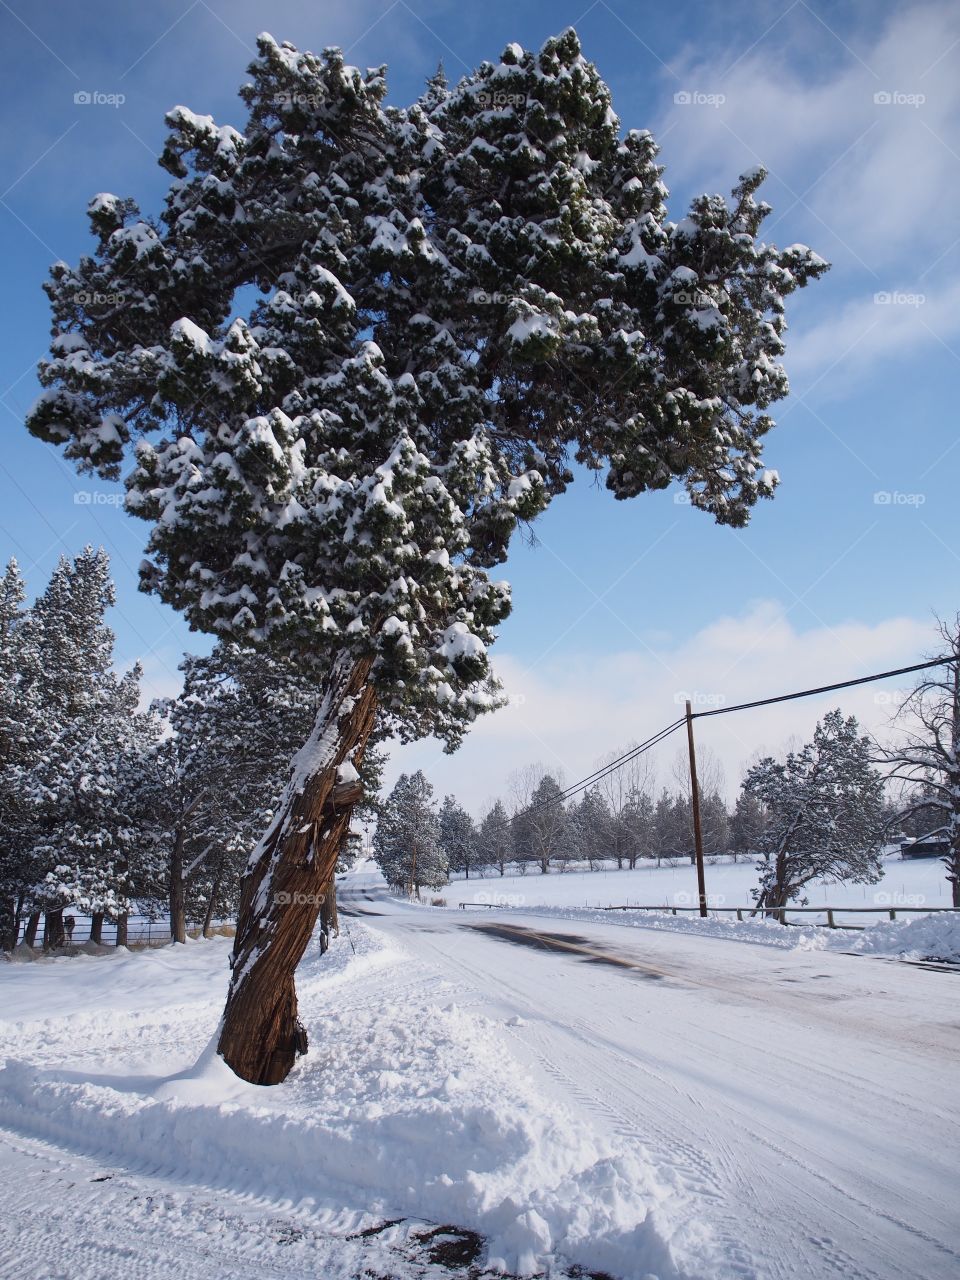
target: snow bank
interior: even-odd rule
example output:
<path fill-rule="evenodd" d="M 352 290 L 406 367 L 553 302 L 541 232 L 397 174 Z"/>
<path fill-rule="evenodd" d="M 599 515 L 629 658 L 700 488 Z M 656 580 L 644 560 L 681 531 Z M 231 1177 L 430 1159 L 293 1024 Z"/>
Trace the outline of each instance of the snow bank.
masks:
<path fill-rule="evenodd" d="M 894 955 L 906 960 L 931 960 L 960 964 L 960 916 L 945 913 L 919 917 L 909 920 L 878 923 L 864 930 L 849 949 L 869 954 Z"/>
<path fill-rule="evenodd" d="M 555 1256 L 625 1277 L 676 1276 L 664 1223 L 676 1220 L 678 1188 L 672 1174 L 655 1169 L 645 1151 L 612 1146 L 542 1088 L 511 1056 L 501 1024 L 449 1003 L 450 986 L 439 974 L 380 936 L 354 925 L 323 959 L 311 949 L 298 976 L 302 1014 L 310 1032 L 311 1050 L 283 1086 L 262 1089 L 237 1080 L 215 1053 L 215 1031 L 225 987 L 224 946 L 211 942 L 164 951 L 162 965 L 151 955 L 120 960 L 86 958 L 53 966 L 6 967 L 18 977 L 18 1008 L 29 1016 L 0 1025 L 0 1034 L 18 1053 L 0 1071 L 0 1124 L 142 1171 L 299 1203 L 358 1204 L 383 1216 L 411 1215 L 473 1228 L 488 1238 L 490 1266 L 525 1276 L 544 1271 Z M 146 1001 L 125 1000 L 115 981 L 125 973 Z M 73 1026 L 73 1049 L 68 1050 L 66 1003 L 85 1009 Z M 90 1070 L 91 1049 L 109 1055 L 112 1072 Z M 153 1052 L 166 1066 L 163 1076 L 141 1070 Z M 96 994 L 102 976 L 113 989 L 113 1005 Z M 133 964 L 150 971 L 151 991 L 130 971 Z M 201 1022 L 210 1043 L 195 1060 Z M 41 1006 L 43 996 L 51 997 L 50 1017 Z"/>
<path fill-rule="evenodd" d="M 701 918 L 695 915 L 673 916 L 670 912 L 553 907 L 502 908 L 514 915 L 595 923 L 716 938 L 797 951 L 842 950 L 848 952 L 895 956 L 905 960 L 933 960 L 960 964 L 960 916 L 947 913 L 916 917 L 911 920 L 877 923 L 862 930 L 839 927 L 831 929 L 820 926 L 784 925 L 769 919 Z"/>
<path fill-rule="evenodd" d="M 535 908 L 500 908 L 519 916 L 577 921 L 696 935 L 756 944 L 790 950 L 821 950 L 829 948 L 831 935 L 842 937 L 846 948 L 852 933 L 847 929 L 828 930 L 812 926 L 784 926 L 772 919 L 746 919 L 740 923 L 733 917 L 702 918 L 691 914 L 675 916 L 671 913 L 646 910 L 607 910 L 599 908 L 553 907 L 539 906 Z"/>

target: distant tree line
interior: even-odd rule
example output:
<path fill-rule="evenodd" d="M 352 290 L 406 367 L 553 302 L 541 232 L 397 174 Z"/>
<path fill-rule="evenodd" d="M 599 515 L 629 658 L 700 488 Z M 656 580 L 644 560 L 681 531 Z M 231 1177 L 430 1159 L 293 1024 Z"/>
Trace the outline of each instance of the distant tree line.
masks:
<path fill-rule="evenodd" d="M 941 628 L 952 661 L 926 676 L 903 701 L 895 719 L 902 737 L 882 748 L 837 708 L 822 717 L 810 741 L 780 756 L 759 758 L 747 768 L 732 811 L 723 800 L 721 772 L 707 752 L 701 762 L 701 824 L 705 855 L 755 860 L 760 877 L 754 895 L 758 910 L 805 903 L 804 888 L 813 881 L 876 883 L 882 876 L 881 855 L 890 842 L 929 831 L 931 822 L 938 822 L 955 906 L 960 903 L 960 627 Z M 567 797 L 562 778 L 534 764 L 513 774 L 509 796 L 496 798 L 476 822 L 451 794 L 437 807 L 424 774 L 403 777 L 383 804 L 387 822 L 373 847 L 389 882 L 416 892 L 446 883 L 448 877 L 560 872 L 573 868 L 631 867 L 694 857 L 693 819 L 686 759 L 682 754 L 675 763 L 673 785 L 655 788 L 648 762 L 635 756 L 575 797 Z M 415 794 L 417 810 L 408 809 L 405 828 L 399 816 Z M 629 754 L 629 746 L 599 762 L 600 766 Z M 900 783 L 894 798 L 885 792 Z"/>

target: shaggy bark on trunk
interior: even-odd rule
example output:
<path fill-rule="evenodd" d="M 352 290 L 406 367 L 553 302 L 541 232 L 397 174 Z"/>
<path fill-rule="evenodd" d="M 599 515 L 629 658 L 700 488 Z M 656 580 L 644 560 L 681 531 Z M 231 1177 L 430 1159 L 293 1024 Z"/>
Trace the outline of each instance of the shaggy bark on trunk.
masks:
<path fill-rule="evenodd" d="M 44 916 L 43 947 L 45 951 L 58 949 L 64 946 L 65 938 L 63 916 L 64 912 L 63 908 L 48 910 Z"/>
<path fill-rule="evenodd" d="M 331 878 L 355 803 L 363 793 L 358 781 L 338 783 L 338 767 L 348 761 L 359 764 L 376 719 L 377 699 L 370 677 L 371 659 L 356 662 L 340 660 L 334 665 L 312 734 L 299 756 L 278 813 L 250 860 L 242 882 L 230 986 L 217 1050 L 237 1075 L 254 1084 L 275 1084 L 285 1079 L 298 1055 L 307 1052 L 306 1032 L 298 1018 L 294 974 L 315 928 L 324 887 Z"/>
<path fill-rule="evenodd" d="M 182 823 L 177 825 L 170 861 L 169 893 L 170 929 L 173 942 L 184 944 L 186 940 L 185 901 L 185 889 L 183 869 L 184 831 Z"/>

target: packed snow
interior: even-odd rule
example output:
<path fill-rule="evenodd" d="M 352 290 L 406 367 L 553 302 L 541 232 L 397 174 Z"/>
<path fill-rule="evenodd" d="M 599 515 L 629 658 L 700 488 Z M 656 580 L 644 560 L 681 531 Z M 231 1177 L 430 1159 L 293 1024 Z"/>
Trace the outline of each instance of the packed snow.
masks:
<path fill-rule="evenodd" d="M 537 1274 L 556 1254 L 623 1275 L 673 1275 L 669 1245 L 659 1221 L 660 1206 L 678 1195 L 671 1176 L 656 1168 L 642 1149 L 597 1134 L 564 1104 L 548 1096 L 511 1055 L 501 1022 L 460 1006 L 450 983 L 395 942 L 354 923 L 324 959 L 312 948 L 297 975 L 301 1006 L 313 1047 L 284 1086 L 265 1090 L 238 1080 L 215 1053 L 217 1022 L 226 990 L 228 941 L 216 939 L 150 953 L 52 959 L 3 969 L 5 1066 L 0 1071 L 0 1124 L 22 1136 L 39 1139 L 123 1169 L 332 1212 L 346 1205 L 363 1207 L 374 1221 L 409 1216 L 471 1228 L 486 1237 L 488 1268 L 523 1275 Z"/>
<path fill-rule="evenodd" d="M 949 1103 L 957 1047 L 952 975 L 823 949 L 841 939 L 847 951 L 920 954 L 947 936 L 933 917 L 856 933 L 565 907 L 462 911 L 398 902 L 368 862 L 341 881 L 343 934 L 324 957 L 313 943 L 298 972 L 300 1007 L 312 1045 L 284 1085 L 263 1089 L 237 1080 L 213 1051 L 227 980 L 227 938 L 148 951 L 53 957 L 0 967 L 5 1064 L 0 1070 L 0 1247 L 29 1240 L 29 1276 L 127 1277 L 133 1256 L 150 1277 L 173 1265 L 202 1279 L 235 1276 L 438 1277 L 430 1240 L 476 1241 L 474 1274 L 573 1276 L 576 1266 L 627 1280 L 811 1280 L 852 1276 L 944 1280 L 960 1263 L 948 1165 L 956 1122 Z M 573 876 L 535 876 L 527 885 L 570 884 Z"/>

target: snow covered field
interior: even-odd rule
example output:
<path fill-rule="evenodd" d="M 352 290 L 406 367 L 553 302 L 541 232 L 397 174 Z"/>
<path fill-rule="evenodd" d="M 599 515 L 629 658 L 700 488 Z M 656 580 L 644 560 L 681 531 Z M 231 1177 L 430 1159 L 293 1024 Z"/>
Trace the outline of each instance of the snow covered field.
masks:
<path fill-rule="evenodd" d="M 512 907 L 594 907 L 612 905 L 674 906 L 695 905 L 697 900 L 696 870 L 687 860 L 675 866 L 641 866 L 636 869 L 556 872 L 544 875 L 534 868 L 523 875 L 487 875 L 482 879 L 457 879 L 440 891 L 448 903 L 496 902 Z M 805 890 L 811 907 L 831 906 L 895 908 L 952 906 L 950 890 L 942 863 L 937 858 L 906 860 L 894 853 L 884 860 L 884 879 L 874 886 L 815 882 Z M 758 884 L 755 864 L 751 862 L 710 864 L 706 868 L 706 886 L 711 907 L 752 906 L 751 890 Z M 869 916 L 852 914 L 836 918 L 847 924 L 863 925 L 882 919 L 883 915 Z"/>
<path fill-rule="evenodd" d="M 0 1275 L 14 1277 L 240 1277 L 409 1278 L 506 1273 L 569 1276 L 573 1266 L 636 1280 L 945 1280 L 960 1268 L 960 1237 L 951 1182 L 959 1138 L 955 1100 L 957 976 L 821 949 L 867 937 L 754 922 L 739 928 L 690 920 L 672 932 L 557 905 L 553 920 L 523 911 L 462 912 L 398 904 L 368 867 L 342 883 L 344 935 L 325 958 L 311 948 L 297 978 L 311 1049 L 285 1084 L 267 1090 L 239 1082 L 210 1051 L 226 987 L 228 939 L 157 950 L 0 965 L 0 1031 L 6 1063 L 0 1070 Z M 574 877 L 535 877 L 527 887 L 569 883 Z"/>

